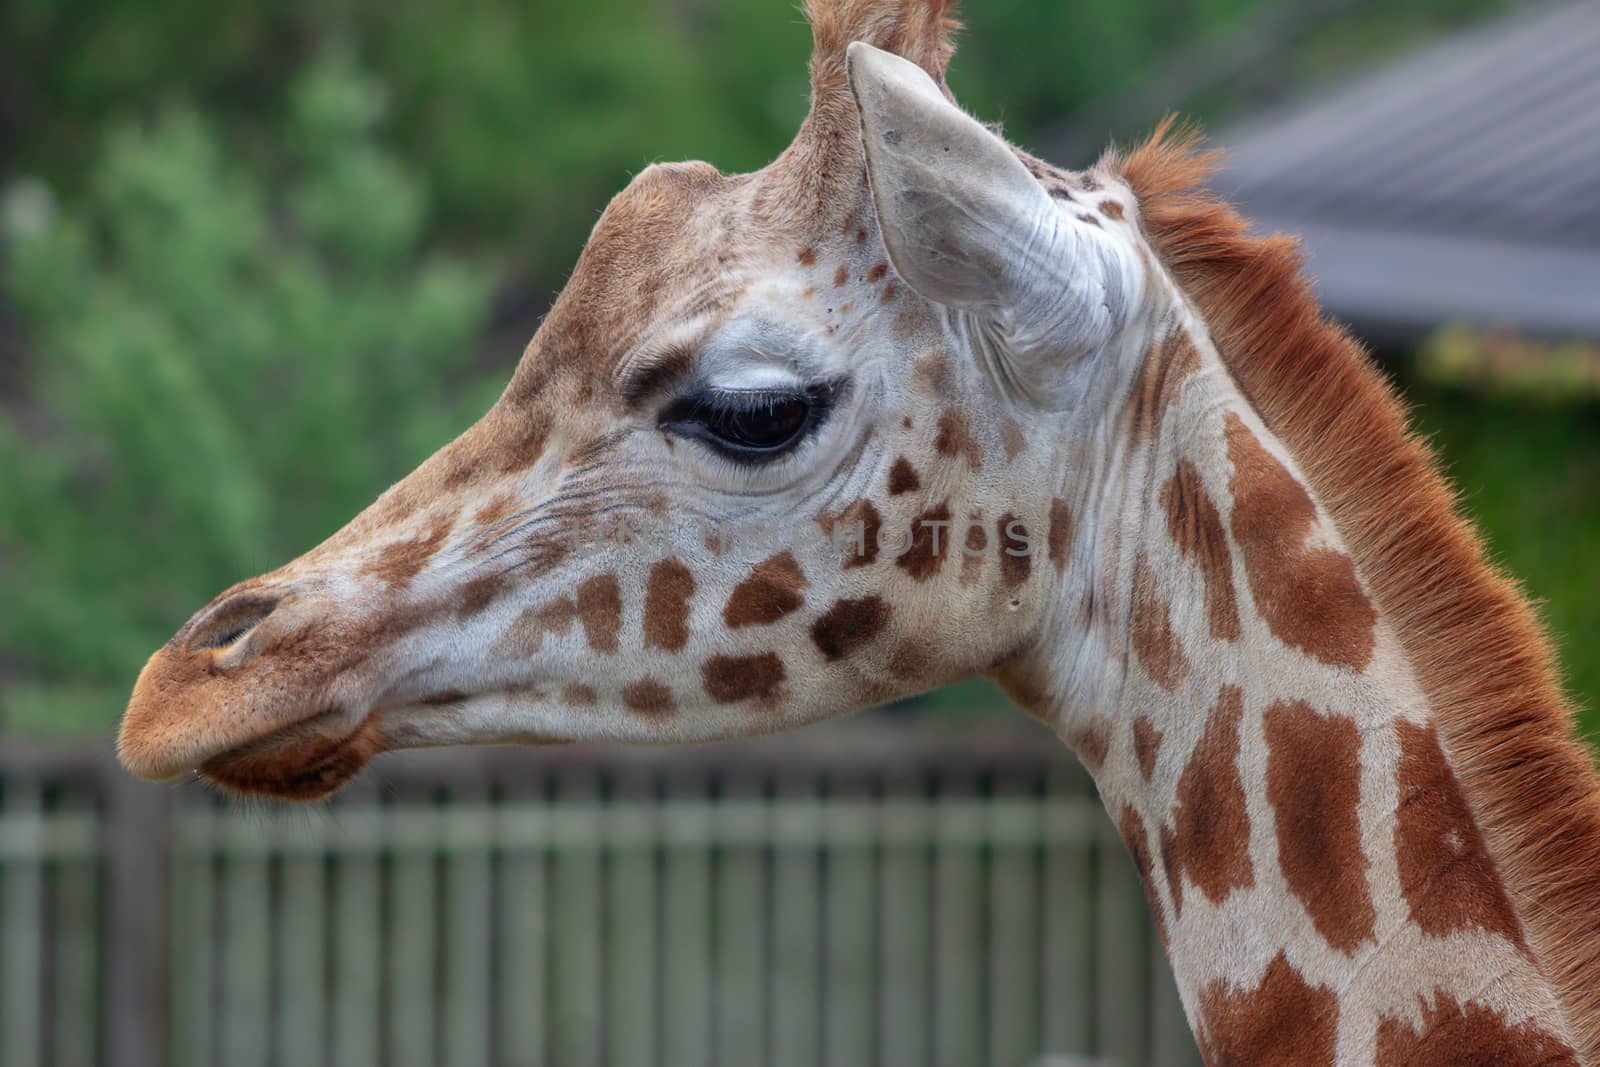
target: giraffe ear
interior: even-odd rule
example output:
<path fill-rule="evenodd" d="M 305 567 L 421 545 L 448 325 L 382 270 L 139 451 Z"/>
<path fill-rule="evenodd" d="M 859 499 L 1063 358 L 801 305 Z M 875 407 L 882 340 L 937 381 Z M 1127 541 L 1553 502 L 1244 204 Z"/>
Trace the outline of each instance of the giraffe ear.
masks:
<path fill-rule="evenodd" d="M 921 295 L 938 303 L 979 316 L 998 329 L 1006 348 L 1016 357 L 1093 351 L 1105 344 L 1120 325 L 1127 277 L 1118 252 L 1102 234 L 1062 213 L 1006 143 L 950 101 L 921 67 L 858 41 L 848 46 L 847 67 L 860 117 L 869 184 L 883 239 L 896 272 Z"/>

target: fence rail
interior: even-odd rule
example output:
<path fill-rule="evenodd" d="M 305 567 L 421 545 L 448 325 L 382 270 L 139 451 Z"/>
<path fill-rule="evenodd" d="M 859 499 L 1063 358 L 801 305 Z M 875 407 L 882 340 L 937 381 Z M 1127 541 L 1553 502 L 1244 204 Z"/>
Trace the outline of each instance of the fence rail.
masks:
<path fill-rule="evenodd" d="M 344 1067 L 448 1064 L 452 1067 L 808 1067 L 1080 1064 L 1174 1067 L 1198 1062 L 1130 864 L 1087 780 L 1053 740 L 1031 728 L 948 735 L 846 726 L 795 736 L 685 750 L 460 751 L 392 757 L 326 808 L 239 807 L 198 787 L 173 789 L 132 784 L 101 752 L 41 751 L 0 753 L 0 1066 Z"/>

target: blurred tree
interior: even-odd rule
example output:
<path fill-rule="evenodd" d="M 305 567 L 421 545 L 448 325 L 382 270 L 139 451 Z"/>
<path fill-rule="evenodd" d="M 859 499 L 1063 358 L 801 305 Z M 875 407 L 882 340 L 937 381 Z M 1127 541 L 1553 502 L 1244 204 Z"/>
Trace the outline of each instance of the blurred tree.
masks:
<path fill-rule="evenodd" d="M 494 277 L 480 265 L 430 254 L 420 243 L 427 199 L 424 183 L 378 147 L 375 131 L 385 105 L 380 85 L 357 74 L 347 58 L 332 53 L 312 65 L 289 89 L 277 196 L 255 174 L 231 164 L 228 141 L 192 111 L 174 106 L 150 124 L 119 124 L 107 138 L 83 204 L 53 219 L 48 196 L 26 185 L 7 198 L 9 289 L 28 324 L 35 355 L 34 404 L 24 414 L 0 419 L 0 646 L 34 684 L 65 679 L 125 688 L 141 662 L 183 616 L 227 584 L 276 565 L 320 540 L 482 410 L 498 381 L 475 389 L 440 385 L 483 330 Z M 67 703 L 37 701 L 14 679 L 7 700 L 13 720 L 48 703 L 54 718 Z M 121 701 L 95 703 L 102 724 Z"/>

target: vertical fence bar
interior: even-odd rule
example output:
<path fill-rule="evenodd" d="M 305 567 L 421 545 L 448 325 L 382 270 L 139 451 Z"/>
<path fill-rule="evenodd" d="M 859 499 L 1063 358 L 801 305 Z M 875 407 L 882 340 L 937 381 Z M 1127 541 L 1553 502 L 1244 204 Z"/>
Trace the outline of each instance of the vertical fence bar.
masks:
<path fill-rule="evenodd" d="M 174 818 L 178 820 L 171 859 L 173 935 L 170 942 L 173 964 L 171 1003 L 172 1043 L 179 1067 L 204 1067 L 214 1061 L 213 1023 L 215 1018 L 213 936 L 215 894 L 213 888 L 214 860 L 213 843 L 214 815 L 204 803 L 173 807 Z"/>
<path fill-rule="evenodd" d="M 716 1063 L 721 1067 L 760 1067 L 764 1063 L 765 885 L 761 846 L 742 836 L 735 840 L 719 840 L 715 890 L 716 985 L 713 993 L 716 1007 Z M 729 777 L 722 801 L 752 815 L 762 810 L 760 778 L 735 774 Z"/>
<path fill-rule="evenodd" d="M 641 817 L 653 798 L 648 782 L 626 777 L 617 783 L 614 796 L 629 816 L 625 825 L 613 818 L 606 895 L 606 991 L 609 1067 L 651 1067 L 659 1043 L 655 988 L 658 980 L 674 981 L 677 976 L 657 972 L 656 853 L 661 841 L 657 827 L 646 837 Z"/>
<path fill-rule="evenodd" d="M 447 824 L 451 831 L 444 844 L 447 860 L 446 904 L 449 930 L 446 961 L 444 1054 L 441 1061 L 454 1067 L 488 1067 L 492 920 L 492 897 L 490 855 L 484 830 L 487 823 L 487 796 L 481 787 L 454 790 L 449 800 L 469 812 L 483 813 L 469 825 L 461 819 L 459 809 Z"/>
<path fill-rule="evenodd" d="M 0 881 L 0 956 L 4 959 L 0 976 L 0 1062 L 30 1064 L 41 1062 L 43 1045 L 40 989 L 43 975 L 43 868 L 39 858 L 43 847 L 43 826 L 39 783 L 30 776 L 16 775 L 4 781 L 0 795 L 0 825 L 10 845 L 9 854 L 0 850 L 0 865 L 5 873 Z"/>
<path fill-rule="evenodd" d="M 603 1061 L 602 1034 L 600 867 L 591 821 L 589 832 L 560 842 L 555 853 L 553 877 L 555 966 L 552 972 L 560 977 L 551 986 L 551 1023 L 554 1041 L 551 1063 L 569 1067 L 600 1067 Z M 569 774 L 558 781 L 557 804 L 568 818 L 592 820 L 598 805 L 598 785 L 592 773 Z"/>
<path fill-rule="evenodd" d="M 1032 994 L 1038 982 L 1031 966 L 1039 939 L 1037 883 L 1034 877 L 1034 862 L 1041 833 L 1039 810 L 1022 796 L 1006 796 L 991 804 L 989 885 L 988 889 L 990 942 L 988 961 L 990 1018 L 987 1062 L 996 1065 L 1027 1064 L 1039 1051 L 1038 1002 Z"/>
<path fill-rule="evenodd" d="M 825 938 L 826 964 L 823 982 L 826 1024 L 824 1061 L 831 1067 L 868 1067 L 872 1062 L 875 1034 L 873 904 L 873 844 L 879 836 L 878 828 L 853 825 L 849 820 L 858 819 L 862 801 L 855 797 L 835 797 L 824 804 L 825 850 L 829 858 L 824 900 L 826 920 Z M 862 830 L 871 830 L 870 838 L 863 840 Z"/>
<path fill-rule="evenodd" d="M 881 905 L 878 920 L 882 962 L 880 1063 L 887 1067 L 926 1067 L 931 1057 L 929 1030 L 931 1015 L 930 961 L 935 930 L 931 908 L 931 860 L 932 806 L 920 795 L 905 796 L 896 791 L 882 799 L 880 821 L 887 838 L 882 857 Z"/>
<path fill-rule="evenodd" d="M 961 1067 L 984 1062 L 983 991 L 984 970 L 981 854 L 975 843 L 980 839 L 982 814 L 971 782 L 947 775 L 938 807 L 938 828 L 941 839 L 936 857 L 935 884 L 936 917 L 935 1062 L 942 1067 Z"/>
<path fill-rule="evenodd" d="M 552 913 L 546 882 L 546 849 L 538 847 L 514 850 L 506 856 L 500 872 L 497 913 L 502 923 L 499 988 L 498 1039 L 499 1060 L 504 1067 L 536 1067 L 550 1062 L 546 1046 L 549 933 L 546 917 Z M 529 826 L 538 827 L 546 823 L 546 806 L 541 796 L 520 794 L 514 803 L 502 807 L 498 815 L 504 825 L 507 820 L 526 820 Z"/>
<path fill-rule="evenodd" d="M 139 782 L 111 766 L 101 771 L 108 783 L 104 833 L 106 868 L 106 1021 L 105 1067 L 167 1067 L 167 914 L 166 879 L 169 861 L 168 841 L 171 813 L 169 789 Z"/>
<path fill-rule="evenodd" d="M 263 827 L 233 818 L 227 822 L 224 838 L 225 859 L 222 886 L 223 918 L 223 953 L 222 958 L 223 1024 L 222 1045 L 224 1061 L 232 1067 L 266 1067 L 269 1050 L 270 977 L 267 969 L 272 955 L 267 853 L 259 846 Z"/>
<path fill-rule="evenodd" d="M 56 868 L 56 890 L 57 915 L 55 961 L 54 1067 L 91 1067 L 98 1062 L 99 1016 L 98 988 L 99 886 L 100 867 L 98 857 L 100 842 L 92 806 L 76 793 L 61 806 L 62 815 L 86 821 L 95 828 L 90 840 L 91 852 L 85 856 L 61 859 Z"/>
<path fill-rule="evenodd" d="M 325 878 L 326 870 L 321 831 L 312 836 L 314 847 L 295 850 L 283 856 L 281 874 L 279 963 L 277 969 L 278 998 L 277 1039 L 283 1067 L 324 1067 L 327 1037 L 326 940 L 329 930 Z"/>
<path fill-rule="evenodd" d="M 709 1063 L 712 1055 L 710 998 L 712 977 L 711 874 L 710 852 L 705 843 L 710 840 L 707 782 L 703 776 L 695 775 L 669 784 L 668 805 L 677 799 L 684 805 L 670 817 L 669 825 L 682 829 L 683 840 L 666 839 L 665 883 L 662 888 L 664 1002 L 662 1019 L 664 1040 L 661 1059 L 668 1065 Z"/>
<path fill-rule="evenodd" d="M 366 848 L 344 852 L 337 863 L 331 1061 L 339 1067 L 365 1067 L 379 1063 L 382 973 L 381 968 L 381 870 L 377 849 L 386 843 L 387 827 L 370 789 L 350 797 L 331 814 L 334 819 L 358 819 L 364 812 L 369 818 L 370 832 L 376 839 Z"/>
<path fill-rule="evenodd" d="M 1143 891 L 1126 850 L 1113 834 L 1102 834 L 1099 846 L 1098 920 L 1097 925 L 1099 971 L 1097 985 L 1098 1025 L 1101 1055 L 1114 1064 L 1133 1067 L 1146 1062 L 1145 1038 L 1148 1024 L 1148 1005 L 1146 999 L 1147 950 L 1144 941 Z"/>
<path fill-rule="evenodd" d="M 1042 993 L 1040 997 L 1044 1051 L 1057 1056 L 1086 1055 L 1093 1050 L 1096 992 L 1094 974 L 1095 886 L 1095 849 L 1088 842 L 1050 843 L 1045 854 L 1041 908 Z M 1052 774 L 1043 803 L 1048 811 L 1073 792 L 1067 778 Z"/>
<path fill-rule="evenodd" d="M 392 805 L 385 810 L 386 822 L 404 826 L 409 840 L 393 854 L 389 872 L 388 980 L 386 984 L 389 1058 L 394 1067 L 429 1067 L 437 1061 L 436 1030 L 438 1007 L 436 984 L 439 972 L 440 953 L 436 936 L 439 914 L 437 883 L 439 856 L 434 847 L 441 813 L 432 805 L 409 797 L 406 803 Z"/>
<path fill-rule="evenodd" d="M 820 1060 L 818 982 L 820 967 L 818 908 L 821 884 L 816 841 L 821 817 L 814 777 L 797 775 L 780 781 L 773 809 L 775 847 L 772 924 L 772 1003 L 773 1037 L 772 1060 L 775 1067 L 814 1067 Z"/>

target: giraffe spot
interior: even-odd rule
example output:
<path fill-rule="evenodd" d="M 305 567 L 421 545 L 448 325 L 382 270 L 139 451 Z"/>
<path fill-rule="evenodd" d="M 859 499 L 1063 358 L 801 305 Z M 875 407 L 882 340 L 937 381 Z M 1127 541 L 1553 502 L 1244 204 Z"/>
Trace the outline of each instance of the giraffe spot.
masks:
<path fill-rule="evenodd" d="M 647 581 L 643 620 L 645 647 L 677 652 L 686 644 L 689 634 L 689 602 L 697 586 L 689 568 L 676 558 L 667 558 L 654 563 Z"/>
<path fill-rule="evenodd" d="M 1120 202 L 1109 199 L 1101 201 L 1098 205 L 1099 211 L 1105 216 L 1114 220 L 1121 220 L 1124 216 L 1124 209 Z"/>
<path fill-rule="evenodd" d="M 453 528 L 459 512 L 452 510 L 435 517 L 425 533 L 419 537 L 387 544 L 379 553 L 377 559 L 363 569 L 362 575 L 374 575 L 391 587 L 404 589 L 411 581 L 441 549 Z"/>
<path fill-rule="evenodd" d="M 1268 751 L 1266 792 L 1273 811 L 1280 866 L 1291 892 L 1302 902 L 1316 929 L 1332 947 L 1350 956 L 1363 941 L 1375 940 L 1376 914 L 1366 876 L 1370 863 L 1362 850 L 1359 814 L 1361 737 L 1354 721 L 1343 714 L 1320 715 L 1304 701 L 1278 702 L 1268 707 L 1263 722 Z"/>
<path fill-rule="evenodd" d="M 1079 184 L 1083 190 L 1092 192 L 1097 191 L 1101 188 L 1101 183 L 1097 177 L 1091 173 L 1085 172 L 1078 176 Z"/>
<path fill-rule="evenodd" d="M 1047 539 L 1048 557 L 1058 574 L 1063 571 L 1069 557 L 1071 541 L 1074 528 L 1074 520 L 1066 501 L 1056 496 L 1051 502 Z"/>
<path fill-rule="evenodd" d="M 888 664 L 890 674 L 898 678 L 914 678 L 923 676 L 929 669 L 932 657 L 925 641 L 916 637 L 901 642 L 891 653 Z"/>
<path fill-rule="evenodd" d="M 891 497 L 920 489 L 920 481 L 915 470 L 907 459 L 903 456 L 898 456 L 891 467 L 888 477 L 888 491 Z"/>
<path fill-rule="evenodd" d="M 1136 446 L 1148 442 L 1155 434 L 1162 422 L 1168 408 L 1177 398 L 1183 381 L 1200 368 L 1200 358 L 1188 333 L 1180 331 L 1173 335 L 1153 342 L 1147 350 L 1129 401 L 1130 436 Z"/>
<path fill-rule="evenodd" d="M 1198 471 L 1188 460 L 1179 462 L 1177 472 L 1162 487 L 1160 501 L 1166 514 L 1168 532 L 1186 559 L 1194 559 L 1201 572 L 1209 630 L 1214 639 L 1233 642 L 1240 637 L 1240 624 L 1232 575 L 1232 557 L 1217 509 L 1206 492 Z"/>
<path fill-rule="evenodd" d="M 562 636 L 569 632 L 577 616 L 577 607 L 570 598 L 560 597 L 542 606 L 525 609 L 495 644 L 492 651 L 498 658 L 523 658 L 536 654 L 542 648 L 544 637 L 548 634 Z"/>
<path fill-rule="evenodd" d="M 618 637 L 621 625 L 621 598 L 617 577 L 610 572 L 585 579 L 576 589 L 576 613 L 590 647 L 596 651 L 609 654 L 617 652 L 619 647 Z"/>
<path fill-rule="evenodd" d="M 598 697 L 596 692 L 591 686 L 580 683 L 568 683 L 562 690 L 562 700 L 567 704 L 573 706 L 594 706 L 598 701 Z"/>
<path fill-rule="evenodd" d="M 805 601 L 801 590 L 809 585 L 791 551 L 786 550 L 754 565 L 750 575 L 735 587 L 724 607 L 723 620 L 731 630 L 746 626 L 770 624 L 800 608 Z"/>
<path fill-rule="evenodd" d="M 1457 778 L 1446 757 L 1433 724 L 1423 727 L 1401 720 L 1396 723 L 1402 752 L 1398 769 L 1399 798 L 1394 836 L 1400 885 L 1413 922 L 1426 933 L 1441 937 L 1462 930 L 1479 929 L 1505 937 L 1526 952 L 1523 932 Z"/>
<path fill-rule="evenodd" d="M 834 287 L 839 288 L 845 286 L 848 280 L 849 273 L 848 268 L 844 265 L 840 265 L 836 270 L 833 277 L 833 283 Z"/>
<path fill-rule="evenodd" d="M 1250 828 L 1245 793 L 1238 765 L 1240 723 L 1243 712 L 1242 692 L 1236 687 L 1224 686 L 1178 783 L 1170 836 L 1163 824 L 1163 854 L 1174 905 L 1181 913 L 1182 879 L 1185 874 L 1213 904 L 1220 904 L 1232 890 L 1252 888 L 1256 882 L 1248 849 Z"/>
<path fill-rule="evenodd" d="M 964 546 L 959 582 L 964 587 L 970 586 L 976 582 L 981 575 L 985 560 L 984 554 L 988 543 L 987 532 L 983 524 L 981 511 L 976 511 L 969 514 L 964 539 Z"/>
<path fill-rule="evenodd" d="M 895 283 L 891 281 L 885 286 L 881 292 L 879 300 L 881 304 L 889 304 L 898 291 Z"/>
<path fill-rule="evenodd" d="M 670 715 L 676 711 L 676 703 L 670 688 L 654 679 L 647 677 L 624 686 L 621 692 L 623 704 L 627 709 L 646 716 L 659 717 Z"/>
<path fill-rule="evenodd" d="M 912 522 L 909 547 L 896 559 L 896 565 L 902 569 L 914 580 L 920 582 L 926 581 L 937 574 L 949 552 L 950 528 L 950 512 L 947 501 L 919 514 Z"/>
<path fill-rule="evenodd" d="M 1578 1056 L 1568 1044 L 1530 1021 L 1512 1025 L 1500 1012 L 1471 1001 L 1465 1006 L 1442 989 L 1434 988 L 1431 998 L 1417 996 L 1422 1019 L 1420 1031 L 1406 1016 L 1381 1015 L 1377 1028 L 1376 1067 L 1578 1067 Z"/>
<path fill-rule="evenodd" d="M 935 448 L 939 454 L 954 458 L 964 456 L 973 470 L 980 470 L 982 466 L 982 449 L 972 434 L 967 417 L 956 408 L 946 408 L 939 418 Z"/>
<path fill-rule="evenodd" d="M 1100 229 L 1101 224 L 1099 219 L 1093 215 L 1086 212 L 1081 212 L 1076 216 L 1079 221 Z"/>
<path fill-rule="evenodd" d="M 1032 548 L 1027 527 L 1014 514 L 1007 512 L 996 520 L 996 533 L 1002 582 L 1009 589 L 1018 587 L 1025 582 L 1030 573 Z"/>
<path fill-rule="evenodd" d="M 1324 663 L 1361 670 L 1370 662 L 1375 642 L 1376 612 L 1359 582 L 1351 558 L 1339 550 L 1305 545 L 1316 526 L 1317 510 L 1306 489 L 1261 443 L 1235 412 L 1226 414 L 1226 444 L 1234 470 L 1229 486 L 1234 498 L 1231 527 L 1243 555 L 1246 576 L 1260 614 L 1278 640 Z"/>
<path fill-rule="evenodd" d="M 880 262 L 871 268 L 865 278 L 869 284 L 875 284 L 883 280 L 888 273 L 889 267 L 886 262 Z"/>
<path fill-rule="evenodd" d="M 1148 831 L 1137 810 L 1130 805 L 1125 805 L 1118 823 L 1119 835 L 1133 860 L 1146 896 L 1148 906 L 1161 941 L 1164 946 L 1168 943 L 1168 937 L 1165 914 L 1154 879 Z"/>
<path fill-rule="evenodd" d="M 702 680 L 705 691 L 715 702 L 727 704 L 749 699 L 770 700 L 777 695 L 786 676 L 783 661 L 774 653 L 768 652 L 754 655 L 738 656 L 719 655 L 706 660 L 702 665 Z"/>
<path fill-rule="evenodd" d="M 818 522 L 825 534 L 834 540 L 834 544 L 849 551 L 843 563 L 843 569 L 865 566 L 875 562 L 880 550 L 879 538 L 882 525 L 881 513 L 867 498 L 860 498 L 836 514 L 825 513 L 818 516 Z"/>
<path fill-rule="evenodd" d="M 847 657 L 878 635 L 886 624 L 890 615 L 890 608 L 879 596 L 870 595 L 862 598 L 837 600 L 812 626 L 811 633 L 813 641 L 826 660 L 831 662 Z"/>
<path fill-rule="evenodd" d="M 914 379 L 935 395 L 944 394 L 948 385 L 948 368 L 944 353 L 939 351 L 929 351 L 920 356 L 914 361 L 912 369 Z"/>
<path fill-rule="evenodd" d="M 506 572 L 497 572 L 478 577 L 469 581 L 462 586 L 457 606 L 457 617 L 463 620 L 476 616 L 486 609 L 491 603 L 514 587 L 515 583 L 511 575 Z"/>
<path fill-rule="evenodd" d="M 515 493 L 505 492 L 496 495 L 475 512 L 472 518 L 473 524 L 481 529 L 494 527 L 513 512 L 516 501 Z"/>
<path fill-rule="evenodd" d="M 1148 783 L 1151 778 L 1164 734 L 1156 728 L 1148 716 L 1138 715 L 1133 722 L 1133 739 L 1134 749 L 1142 778 Z"/>
<path fill-rule="evenodd" d="M 1260 983 L 1252 988 L 1236 988 L 1221 980 L 1213 980 L 1201 988 L 1197 1001 L 1199 1024 L 1197 1036 L 1203 1059 L 1209 1067 L 1334 1067 L 1339 1006 L 1336 993 L 1327 987 L 1310 985 L 1280 951 L 1267 967 Z"/>
<path fill-rule="evenodd" d="M 1104 718 L 1097 716 L 1067 731 L 1063 738 L 1068 747 L 1073 750 L 1092 774 L 1102 770 L 1109 748 L 1109 724 Z"/>
<path fill-rule="evenodd" d="M 1132 646 L 1142 667 L 1161 688 L 1169 692 L 1174 691 L 1190 671 L 1190 664 L 1178 637 L 1171 624 L 1168 604 L 1159 595 L 1154 574 L 1141 550 L 1135 561 L 1133 604 Z"/>
<path fill-rule="evenodd" d="M 1001 424 L 1001 441 L 1003 450 L 1008 463 L 1014 461 L 1024 450 L 1026 446 L 1026 439 L 1018 423 L 1010 417 L 1006 417 Z"/>
<path fill-rule="evenodd" d="M 804 266 L 811 266 L 815 264 L 816 260 L 815 249 L 808 247 L 800 250 L 797 254 L 797 261 Z"/>
<path fill-rule="evenodd" d="M 868 235 L 867 229 L 863 227 L 856 228 L 855 239 L 858 244 L 866 242 Z"/>
<path fill-rule="evenodd" d="M 548 420 L 543 414 L 536 416 L 528 415 L 518 423 L 518 427 L 505 447 L 501 467 L 501 473 L 515 473 L 532 467 L 543 455 L 548 438 Z"/>

